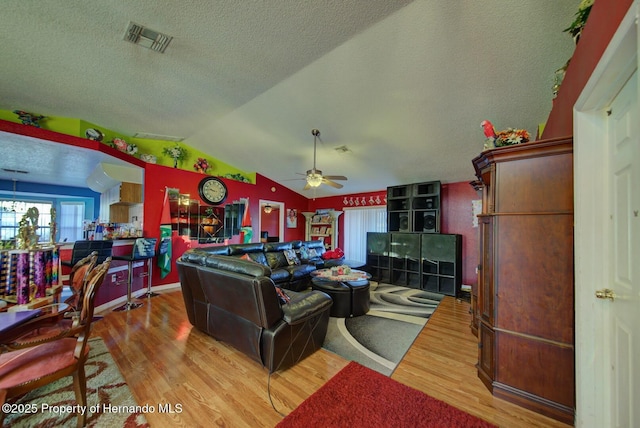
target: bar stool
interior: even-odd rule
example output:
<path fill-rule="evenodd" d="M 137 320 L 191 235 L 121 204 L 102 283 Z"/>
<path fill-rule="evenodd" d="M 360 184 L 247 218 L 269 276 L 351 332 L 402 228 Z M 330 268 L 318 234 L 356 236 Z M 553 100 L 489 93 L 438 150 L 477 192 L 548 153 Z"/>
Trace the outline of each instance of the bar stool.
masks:
<path fill-rule="evenodd" d="M 100 264 L 104 262 L 106 258 L 112 256 L 112 251 L 113 241 L 105 240 L 106 241 L 95 240 L 97 241 L 89 240 L 79 240 L 74 243 L 70 260 L 62 260 L 61 263 L 64 266 L 71 267 L 75 266 L 78 261 L 86 257 L 95 251 L 98 251 L 96 264 Z"/>
<path fill-rule="evenodd" d="M 147 276 L 147 295 L 151 294 L 152 266 L 152 260 L 155 255 L 156 238 L 137 238 L 134 242 L 132 252 L 130 255 L 120 256 L 113 256 L 113 260 L 118 260 L 127 261 L 128 265 L 127 299 L 127 302 L 122 306 L 113 310 L 117 311 L 126 311 L 140 307 L 142 303 L 132 301 L 133 266 L 136 261 L 147 260 L 147 273 L 140 274 L 140 277 Z"/>

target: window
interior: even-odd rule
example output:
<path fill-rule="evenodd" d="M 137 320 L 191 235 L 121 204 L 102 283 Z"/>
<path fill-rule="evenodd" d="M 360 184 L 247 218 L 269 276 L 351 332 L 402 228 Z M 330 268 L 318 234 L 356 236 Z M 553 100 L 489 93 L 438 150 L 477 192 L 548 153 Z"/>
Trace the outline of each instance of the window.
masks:
<path fill-rule="evenodd" d="M 387 216 L 386 207 L 369 207 L 367 208 L 344 208 L 344 249 L 346 258 L 364 263 L 366 262 L 366 232 L 387 232 Z"/>
<path fill-rule="evenodd" d="M 59 231 L 59 241 L 72 242 L 83 239 L 83 235 L 84 229 L 83 225 L 85 204 L 81 202 L 61 202 L 60 207 L 60 213 L 58 217 Z"/>
<path fill-rule="evenodd" d="M 39 242 L 49 242 L 50 238 L 50 229 L 49 225 L 51 221 L 51 212 L 52 204 L 44 202 L 9 200 L 0 200 L 0 237 L 3 241 L 14 240 L 18 234 L 19 224 L 21 220 L 29 208 L 33 207 L 37 208 L 39 212 L 37 233 L 39 236 Z"/>

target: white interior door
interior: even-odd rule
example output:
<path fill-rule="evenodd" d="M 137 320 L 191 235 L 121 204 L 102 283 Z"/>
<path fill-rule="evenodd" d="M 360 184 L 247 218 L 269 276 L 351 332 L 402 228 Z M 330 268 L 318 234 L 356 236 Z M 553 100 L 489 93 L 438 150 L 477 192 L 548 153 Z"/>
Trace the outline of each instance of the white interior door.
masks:
<path fill-rule="evenodd" d="M 607 121 L 609 154 L 609 234 L 608 253 L 609 281 L 598 293 L 598 298 L 604 300 L 605 318 L 609 320 L 603 343 L 610 351 L 610 389 L 611 427 L 636 427 L 640 425 L 640 411 L 636 408 L 640 397 L 640 374 L 637 359 L 640 354 L 640 115 L 638 107 L 637 70 L 612 103 L 608 112 L 609 116 Z"/>
<path fill-rule="evenodd" d="M 637 71 L 640 57 L 638 23 L 640 0 L 634 0 L 577 101 L 574 108 L 575 285 L 576 326 L 576 427 L 640 427 L 640 371 L 637 359 L 640 354 L 640 320 L 636 313 L 640 307 L 640 249 L 640 218 L 637 212 L 640 208 L 640 151 Z M 611 289 L 615 295 L 614 300 L 596 297 L 596 292 Z"/>

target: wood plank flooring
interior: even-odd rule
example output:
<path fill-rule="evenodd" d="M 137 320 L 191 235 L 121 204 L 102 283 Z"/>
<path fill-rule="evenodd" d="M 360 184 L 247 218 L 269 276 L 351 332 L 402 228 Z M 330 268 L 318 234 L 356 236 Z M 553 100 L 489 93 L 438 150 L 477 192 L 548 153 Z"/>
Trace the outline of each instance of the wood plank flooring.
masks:
<path fill-rule="evenodd" d="M 156 412 L 145 414 L 152 427 L 174 427 L 181 426 L 272 427 L 346 365 L 348 361 L 330 352 L 321 349 L 292 368 L 271 375 L 257 363 L 225 344 L 194 329 L 186 318 L 181 292 L 177 290 L 165 292 L 151 299 L 143 299 L 145 306 L 128 312 L 105 312 L 102 320 L 94 324 L 93 334 L 103 338 L 139 404 L 152 406 Z M 477 340 L 469 331 L 470 316 L 468 303 L 446 296 L 394 373 L 392 378 L 501 427 L 565 427 L 569 426 L 491 396 L 477 376 L 475 366 L 477 355 Z M 172 405 L 175 413 L 159 412 L 168 404 Z"/>

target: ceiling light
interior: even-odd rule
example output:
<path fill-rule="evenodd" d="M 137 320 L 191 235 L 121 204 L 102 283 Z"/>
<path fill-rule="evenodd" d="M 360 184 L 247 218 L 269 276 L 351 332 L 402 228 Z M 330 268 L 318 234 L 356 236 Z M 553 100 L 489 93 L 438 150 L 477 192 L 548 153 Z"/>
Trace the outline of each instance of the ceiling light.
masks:
<path fill-rule="evenodd" d="M 319 187 L 321 185 L 323 178 L 321 171 L 317 170 L 310 170 L 309 172 L 308 170 L 306 177 L 306 181 L 309 186 L 313 188 Z"/>
<path fill-rule="evenodd" d="M 163 54 L 166 48 L 172 39 L 172 37 L 147 28 L 139 24 L 132 22 L 130 22 L 123 39 L 125 40 Z"/>
<path fill-rule="evenodd" d="M 265 205 L 263 209 L 264 213 L 268 214 L 272 212 L 273 209 L 271 205 L 267 204 L 268 205 Z"/>

